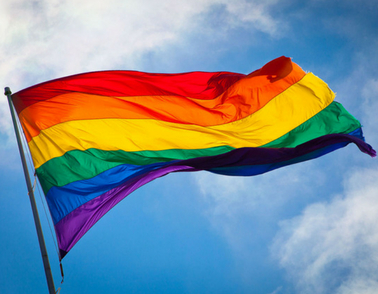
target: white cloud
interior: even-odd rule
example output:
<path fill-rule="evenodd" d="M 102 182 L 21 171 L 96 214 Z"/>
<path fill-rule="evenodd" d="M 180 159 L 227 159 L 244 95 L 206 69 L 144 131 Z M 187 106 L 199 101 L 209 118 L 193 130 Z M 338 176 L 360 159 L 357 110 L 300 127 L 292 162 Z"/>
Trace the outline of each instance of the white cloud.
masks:
<path fill-rule="evenodd" d="M 275 230 L 275 225 L 281 215 L 289 213 L 291 203 L 311 201 L 315 192 L 313 186 L 323 187 L 326 180 L 325 175 L 319 168 L 315 162 L 311 161 L 279 169 L 259 176 L 249 177 L 233 177 L 221 176 L 205 172 L 194 173 L 193 177 L 206 205 L 205 213 L 212 225 L 226 240 L 238 255 L 245 257 L 249 255 L 251 244 L 257 240 L 264 242 L 273 237 Z"/>
<path fill-rule="evenodd" d="M 258 1 L 243 1 L 224 1 L 224 5 L 231 16 L 231 23 L 239 26 L 244 23 L 252 23 L 257 30 L 261 31 L 270 35 L 276 35 L 279 27 L 278 25 L 278 21 L 271 16 L 267 12 L 267 7 L 277 4 L 277 0 L 264 1 L 263 3 Z"/>
<path fill-rule="evenodd" d="M 207 33 L 219 31 L 219 27 L 209 23 L 206 15 L 211 13 L 217 7 L 222 7 L 226 14 L 225 19 L 219 20 L 222 24 L 222 29 L 227 31 L 227 27 L 248 26 L 251 31 L 255 30 L 274 35 L 277 29 L 278 22 L 269 15 L 269 9 L 276 1 L 271 1 L 261 4 L 257 1 L 236 0 L 232 1 L 220 0 L 193 0 L 181 1 L 167 0 L 161 1 L 145 0 L 133 1 L 109 0 L 105 1 L 93 0 L 41 0 L 37 1 L 17 0 L 5 0 L 0 2 L 0 62 L 1 66 L 0 79 L 4 86 L 10 86 L 13 92 L 39 82 L 81 72 L 109 69 L 139 69 L 143 55 L 150 51 L 158 51 L 168 45 L 183 43 L 188 34 L 195 32 L 200 35 L 202 29 L 206 27 Z M 1 119 L 0 128 L 2 134 L 9 134 L 10 122 L 7 115 L 7 120 Z M 0 114 L 6 113 L 6 103 L 0 102 Z M 162 58 L 169 60 L 170 56 L 162 54 Z"/>
<path fill-rule="evenodd" d="M 325 182 L 324 174 L 316 166 L 313 162 L 306 162 L 273 171 L 262 175 L 251 177 L 233 177 L 221 176 L 206 172 L 201 172 L 193 174 L 200 191 L 204 198 L 209 204 L 210 209 L 209 214 L 214 216 L 229 217 L 231 218 L 242 213 L 249 213 L 256 210 L 278 207 L 283 203 L 287 201 L 289 197 L 304 197 L 303 194 L 307 193 L 311 194 L 311 185 L 316 184 L 321 185 Z"/>
<path fill-rule="evenodd" d="M 287 272 L 289 277 L 296 286 L 299 293 L 337 293 L 341 294 L 358 293 L 376 293 L 378 282 L 378 232 L 377 228 L 378 218 L 378 171 L 374 169 L 357 171 L 349 177 L 344 186 L 345 195 L 335 197 L 331 202 L 316 203 L 307 207 L 300 216 L 281 222 L 281 229 L 274 242 L 273 253 L 278 259 L 280 264 Z"/>
<path fill-rule="evenodd" d="M 13 77 L 6 79 L 24 87 L 26 82 L 33 82 L 55 74 L 59 76 L 90 70 L 108 69 L 125 65 L 136 68 L 141 55 L 149 50 L 154 50 L 171 42 L 180 42 L 190 30 L 208 27 L 208 23 L 196 23 L 196 15 L 210 13 L 215 6 L 223 6 L 228 14 L 225 21 L 231 25 L 251 24 L 251 28 L 270 34 L 274 34 L 278 22 L 271 18 L 266 10 L 273 2 L 262 5 L 242 0 L 233 1 L 217 0 L 207 0 L 175 1 L 171 0 L 159 1 L 146 0 L 140 1 L 127 1 L 111 0 L 105 1 L 55 1 L 45 1 L 10 0 L 1 2 L 1 30 L 4 40 L 0 48 L 0 52 L 5 64 L 2 72 L 9 74 Z M 207 18 L 200 18 L 205 22 Z"/>

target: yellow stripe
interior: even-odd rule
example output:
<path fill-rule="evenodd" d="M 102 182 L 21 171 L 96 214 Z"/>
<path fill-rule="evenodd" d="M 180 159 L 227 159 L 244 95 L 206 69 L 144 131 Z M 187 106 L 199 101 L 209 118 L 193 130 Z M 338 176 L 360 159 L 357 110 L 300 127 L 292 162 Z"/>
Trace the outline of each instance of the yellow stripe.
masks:
<path fill-rule="evenodd" d="M 56 125 L 43 131 L 29 142 L 29 146 L 36 168 L 54 157 L 58 157 L 71 150 L 85 150 L 91 148 L 96 148 L 104 150 L 119 150 L 132 151 L 178 149 L 197 149 L 228 145 L 236 148 L 245 147 L 257 147 L 268 143 L 280 137 L 301 124 L 329 105 L 334 100 L 334 93 L 328 88 L 327 84 L 310 73 L 301 80 L 273 99 L 264 107 L 250 116 L 237 121 L 222 125 L 204 127 L 195 125 L 180 124 L 148 119 L 107 119 L 70 121 Z"/>

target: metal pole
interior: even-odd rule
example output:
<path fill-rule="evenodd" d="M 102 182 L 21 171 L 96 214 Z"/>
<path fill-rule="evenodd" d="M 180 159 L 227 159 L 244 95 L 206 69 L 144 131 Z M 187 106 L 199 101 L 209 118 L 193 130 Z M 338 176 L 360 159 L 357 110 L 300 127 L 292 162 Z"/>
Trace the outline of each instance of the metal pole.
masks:
<path fill-rule="evenodd" d="M 35 199 L 33 190 L 29 174 L 22 144 L 16 121 L 16 117 L 14 109 L 12 105 L 11 96 L 11 92 L 8 86 L 7 88 L 6 86 L 4 94 L 7 96 L 10 110 L 11 112 L 13 124 L 16 135 L 19 151 L 22 163 L 29 196 L 36 228 L 44 267 L 47 283 L 48 284 L 49 294 L 55 294 L 55 288 L 52 274 L 48 257 L 45 243 L 42 230 Z"/>

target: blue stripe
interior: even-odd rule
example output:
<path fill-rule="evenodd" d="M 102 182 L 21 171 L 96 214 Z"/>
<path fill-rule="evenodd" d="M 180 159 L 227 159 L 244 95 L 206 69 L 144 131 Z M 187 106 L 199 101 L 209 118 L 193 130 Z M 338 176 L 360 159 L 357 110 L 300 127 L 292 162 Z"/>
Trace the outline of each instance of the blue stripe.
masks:
<path fill-rule="evenodd" d="M 137 176 L 162 167 L 173 162 L 164 162 L 162 163 L 156 163 L 142 166 L 127 164 L 120 165 L 110 169 L 90 179 L 73 182 L 61 187 L 52 187 L 46 195 L 46 197 L 50 210 L 54 224 L 58 222 L 69 213 L 83 204 L 108 191 L 116 187 Z"/>

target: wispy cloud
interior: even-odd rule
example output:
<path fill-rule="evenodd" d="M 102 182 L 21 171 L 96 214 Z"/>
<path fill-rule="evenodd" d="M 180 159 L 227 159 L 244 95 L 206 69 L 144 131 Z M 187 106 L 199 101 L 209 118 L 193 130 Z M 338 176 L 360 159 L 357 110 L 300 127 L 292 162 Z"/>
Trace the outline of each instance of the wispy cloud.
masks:
<path fill-rule="evenodd" d="M 376 228 L 378 221 L 378 201 L 377 197 L 378 185 L 377 180 L 378 174 L 377 170 L 366 169 L 354 172 L 345 182 L 344 189 L 344 195 L 338 195 L 328 202 L 315 203 L 307 207 L 300 216 L 281 222 L 281 229 L 274 242 L 273 253 L 278 259 L 280 264 L 287 272 L 290 278 L 296 286 L 299 293 L 375 293 L 378 285 L 378 277 L 375 273 L 378 269 L 378 232 Z"/>
<path fill-rule="evenodd" d="M 205 172 L 195 173 L 194 176 L 201 193 L 206 201 L 210 204 L 211 209 L 209 213 L 214 216 L 223 216 L 232 217 L 244 212 L 250 213 L 251 211 L 263 209 L 263 206 L 267 206 L 271 209 L 276 206 L 280 206 L 284 202 L 288 200 L 287 196 L 298 197 L 297 191 L 301 190 L 301 194 L 311 192 L 311 184 L 317 184 L 321 185 L 324 181 L 324 175 L 320 170 L 316 169 L 312 162 L 307 162 L 300 165 L 296 165 L 277 170 L 263 175 L 252 177 L 225 177 Z"/>
<path fill-rule="evenodd" d="M 280 293 L 283 287 L 281 286 L 279 286 L 276 290 L 269 294 L 276 294 Z"/>
<path fill-rule="evenodd" d="M 193 174 L 196 183 L 206 204 L 206 208 L 205 212 L 209 220 L 213 225 L 234 249 L 237 253 L 248 254 L 250 242 L 253 242 L 260 237 L 269 239 L 275 231 L 275 225 L 279 218 L 284 214 L 290 214 L 290 203 L 298 201 L 307 201 L 313 197 L 315 192 L 312 187 L 317 186 L 322 187 L 325 181 L 325 175 L 314 162 L 307 162 L 300 164 L 291 166 L 262 175 L 253 177 L 225 177 L 205 172 L 201 172 Z M 261 237 L 255 229 L 261 230 L 264 227 Z"/>
<path fill-rule="evenodd" d="M 85 0 L 81 1 L 69 0 L 42 0 L 38 1 L 16 0 L 5 0 L 0 2 L 0 62 L 1 66 L 0 79 L 4 86 L 9 86 L 15 91 L 39 82 L 81 72 L 109 69 L 141 69 L 143 56 L 149 52 L 159 52 L 159 58 L 170 60 L 169 49 L 164 55 L 164 47 L 185 43 L 185 39 L 193 32 L 201 33 L 205 29 L 209 35 L 220 30 L 227 34 L 228 28 L 247 26 L 252 31 L 260 31 L 270 35 L 276 34 L 278 23 L 269 13 L 269 9 L 276 1 L 268 1 L 262 5 L 257 1 L 196 0 L 180 1 L 167 0 L 159 1 L 146 0 L 140 1 L 125 1 L 115 0 L 101 1 Z M 7 138 L 11 127 L 6 103 L 0 99 L 0 134 Z M 224 14 L 220 22 L 223 26 L 210 22 L 207 16 L 220 7 Z"/>
<path fill-rule="evenodd" d="M 223 7 L 227 17 L 221 21 L 229 26 L 251 25 L 251 29 L 262 31 L 268 34 L 274 34 L 277 28 L 277 21 L 270 16 L 267 10 L 272 3 L 268 2 L 263 5 L 241 0 L 233 1 L 217 0 L 195 1 L 174 1 L 170 0 L 158 1 L 125 1 L 113 0 L 105 1 L 40 1 L 10 0 L 1 2 L 1 31 L 3 40 L 1 44 L 0 51 L 4 64 L 1 78 L 5 77 L 5 81 L 12 81 L 17 85 L 24 86 L 49 76 L 70 74 L 83 71 L 105 69 L 123 66 L 136 68 L 142 54 L 150 50 L 155 50 L 171 42 L 179 42 L 185 39 L 185 34 L 191 31 L 209 27 L 205 17 L 195 18 L 199 15 L 211 13 L 214 7 Z M 217 30 L 216 26 L 210 29 Z"/>

